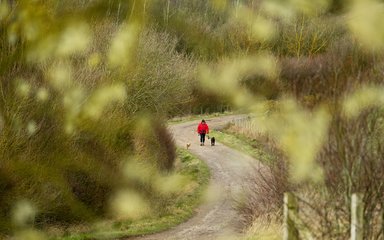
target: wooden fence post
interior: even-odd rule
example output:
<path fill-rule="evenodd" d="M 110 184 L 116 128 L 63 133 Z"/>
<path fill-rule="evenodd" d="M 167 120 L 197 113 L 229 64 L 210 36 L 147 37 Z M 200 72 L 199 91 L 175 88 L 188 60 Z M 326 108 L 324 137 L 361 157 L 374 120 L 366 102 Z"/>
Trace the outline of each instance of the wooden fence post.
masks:
<path fill-rule="evenodd" d="M 363 217 L 364 211 L 364 205 L 362 200 L 363 198 L 361 194 L 358 194 L 354 193 L 353 195 L 352 193 L 351 204 L 351 240 L 363 240 L 364 232 L 363 233 L 364 227 L 363 223 L 364 219 L 364 215 Z"/>
<path fill-rule="evenodd" d="M 292 216 L 297 216 L 298 212 L 297 200 L 296 200 L 295 196 L 291 193 L 284 193 L 284 219 L 283 240 L 298 240 L 299 238 L 299 234 L 298 230 L 295 226 L 294 219 L 292 219 Z"/>

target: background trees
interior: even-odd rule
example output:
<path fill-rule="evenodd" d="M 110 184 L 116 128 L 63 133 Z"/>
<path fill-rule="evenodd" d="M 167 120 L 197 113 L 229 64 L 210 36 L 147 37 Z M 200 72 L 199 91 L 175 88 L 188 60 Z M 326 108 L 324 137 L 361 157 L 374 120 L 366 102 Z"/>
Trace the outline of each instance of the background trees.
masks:
<path fill-rule="evenodd" d="M 150 1 L 142 0 L 122 1 L 118 0 L 98 1 L 0 1 L 0 115 L 1 131 L 0 146 L 1 156 L 0 175 L 1 231 L 10 232 L 11 209 L 16 199 L 29 199 L 39 210 L 35 217 L 38 225 L 84 221 L 106 216 L 109 200 L 116 190 L 127 186 L 118 172 L 125 160 L 142 162 L 155 168 L 161 174 L 172 172 L 174 147 L 163 123 L 169 116 L 205 110 L 221 110 L 229 106 L 255 113 L 268 113 L 266 118 L 258 124 L 274 141 L 287 160 L 287 175 L 292 182 L 320 186 L 321 198 L 340 208 L 345 219 L 348 214 L 345 201 L 353 190 L 367 189 L 365 217 L 379 216 L 383 209 L 378 203 L 382 199 L 381 186 L 370 183 L 381 182 L 381 153 L 381 109 L 377 108 L 383 101 L 381 96 L 383 61 L 382 1 L 255 1 Z M 150 181 L 145 186 L 132 184 L 127 187 L 150 204 L 157 194 Z M 367 236 L 382 236 L 374 223 Z M 345 229 L 337 237 L 344 237 Z M 356 151 L 356 142 L 361 149 Z"/>

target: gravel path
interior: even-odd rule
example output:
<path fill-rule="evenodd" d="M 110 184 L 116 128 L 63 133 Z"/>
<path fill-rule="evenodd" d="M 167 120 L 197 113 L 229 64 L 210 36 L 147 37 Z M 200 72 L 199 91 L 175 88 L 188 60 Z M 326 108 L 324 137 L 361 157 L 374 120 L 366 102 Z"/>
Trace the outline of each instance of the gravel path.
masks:
<path fill-rule="evenodd" d="M 247 172 L 251 170 L 250 163 L 256 160 L 240 152 L 220 144 L 220 139 L 216 139 L 216 146 L 211 147 L 210 142 L 206 142 L 205 146 L 199 146 L 199 139 L 196 130 L 199 120 L 170 126 L 176 140 L 177 145 L 185 148 L 187 143 L 191 143 L 189 150 L 198 157 L 206 162 L 210 169 L 211 173 L 211 178 L 208 192 L 210 196 L 207 201 L 198 208 L 195 215 L 187 221 L 169 230 L 156 234 L 140 237 L 132 238 L 139 240 L 194 240 L 235 239 L 240 236 L 239 227 L 240 218 L 237 213 L 233 208 L 233 194 L 238 194 L 241 190 L 240 186 Z M 210 119 L 206 119 L 207 123 L 211 129 L 219 129 L 229 122 L 244 118 L 244 115 L 237 115 Z"/>

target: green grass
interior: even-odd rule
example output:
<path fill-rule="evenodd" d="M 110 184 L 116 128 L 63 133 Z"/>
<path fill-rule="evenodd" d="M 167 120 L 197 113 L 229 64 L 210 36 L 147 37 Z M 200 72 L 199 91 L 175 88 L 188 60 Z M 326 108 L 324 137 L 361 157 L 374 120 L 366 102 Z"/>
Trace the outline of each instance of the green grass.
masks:
<path fill-rule="evenodd" d="M 232 132 L 224 129 L 222 130 L 211 130 L 209 135 L 212 137 L 215 137 L 216 141 L 242 152 L 245 153 L 266 164 L 270 163 L 272 160 L 272 156 L 265 151 L 263 144 L 256 139 L 252 139 L 248 138 L 242 134 Z"/>
<path fill-rule="evenodd" d="M 185 176 L 191 180 L 188 186 L 188 190 L 183 192 L 183 193 L 172 200 L 171 206 L 167 207 L 168 211 L 166 215 L 147 218 L 136 221 L 108 222 L 94 227 L 100 230 L 91 232 L 76 234 L 70 234 L 67 236 L 51 239 L 64 240 L 77 240 L 101 238 L 107 239 L 125 237 L 150 234 L 166 230 L 183 222 L 190 218 L 194 213 L 195 208 L 201 203 L 201 197 L 209 181 L 210 175 L 209 170 L 206 164 L 185 150 L 179 149 L 177 150 L 178 158 L 178 166 L 176 171 L 180 174 Z"/>

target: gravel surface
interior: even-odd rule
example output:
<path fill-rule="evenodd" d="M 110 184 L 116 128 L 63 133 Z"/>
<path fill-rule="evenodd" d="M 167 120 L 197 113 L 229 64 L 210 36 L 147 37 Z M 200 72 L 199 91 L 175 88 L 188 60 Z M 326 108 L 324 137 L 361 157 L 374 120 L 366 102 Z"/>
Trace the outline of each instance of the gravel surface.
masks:
<path fill-rule="evenodd" d="M 188 150 L 207 163 L 211 172 L 211 177 L 207 193 L 206 199 L 202 205 L 196 210 L 196 214 L 189 220 L 173 228 L 163 232 L 146 236 L 131 238 L 129 239 L 146 240 L 198 240 L 231 239 L 237 239 L 241 234 L 239 229 L 240 217 L 233 207 L 234 203 L 233 196 L 241 193 L 241 184 L 247 174 L 251 169 L 250 162 L 255 162 L 256 160 L 249 156 L 219 143 L 221 139 L 216 139 L 216 145 L 211 147 L 208 139 L 204 147 L 199 145 L 199 138 L 196 132 L 197 125 L 201 120 L 173 125 L 170 128 L 174 135 L 177 145 L 185 148 L 187 143 L 192 143 Z M 211 129 L 218 129 L 224 127 L 228 122 L 235 121 L 245 118 L 245 115 L 237 115 L 210 119 L 206 119 L 207 123 Z"/>

